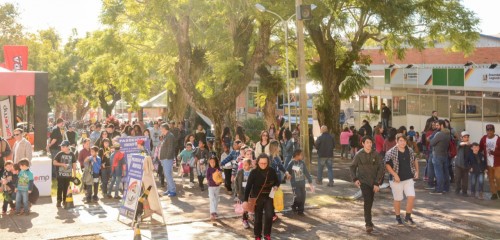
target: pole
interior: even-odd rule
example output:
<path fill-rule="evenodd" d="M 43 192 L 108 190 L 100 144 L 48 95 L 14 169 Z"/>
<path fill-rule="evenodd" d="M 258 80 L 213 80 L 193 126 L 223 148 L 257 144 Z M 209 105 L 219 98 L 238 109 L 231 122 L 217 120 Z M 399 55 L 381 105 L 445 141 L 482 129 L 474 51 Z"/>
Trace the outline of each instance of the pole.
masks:
<path fill-rule="evenodd" d="M 288 111 L 288 126 L 291 131 L 291 115 L 290 96 L 290 77 L 289 62 L 288 43 L 288 21 L 286 22 L 282 19 L 283 24 L 285 24 L 285 40 L 286 60 L 286 75 L 287 87 L 287 91 Z"/>
<path fill-rule="evenodd" d="M 304 34 L 304 29 L 303 20 L 298 19 L 300 8 L 302 4 L 302 0 L 296 0 L 297 22 L 297 27 L 298 65 L 298 72 L 300 88 L 300 120 L 301 144 L 302 148 L 306 161 L 306 165 L 309 170 L 311 170 L 311 157 L 309 153 L 309 139 L 308 116 L 307 99 L 305 71 L 305 57 Z"/>

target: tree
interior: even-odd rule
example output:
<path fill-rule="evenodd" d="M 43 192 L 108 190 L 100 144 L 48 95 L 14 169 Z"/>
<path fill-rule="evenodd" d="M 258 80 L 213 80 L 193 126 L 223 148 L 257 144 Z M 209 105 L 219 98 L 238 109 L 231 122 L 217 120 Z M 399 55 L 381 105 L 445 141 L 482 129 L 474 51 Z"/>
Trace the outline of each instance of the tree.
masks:
<path fill-rule="evenodd" d="M 361 54 L 362 47 L 370 41 L 378 43 L 387 55 L 403 58 L 406 49 L 411 47 L 421 49 L 428 46 L 432 47 L 437 43 L 447 43 L 449 50 L 469 53 L 473 51 L 475 42 L 478 38 L 477 25 L 479 20 L 475 17 L 473 12 L 464 8 L 458 0 L 423 0 L 409 1 L 405 0 L 383 1 L 340 0 L 335 1 L 319 0 L 313 2 L 318 6 L 314 13 L 314 19 L 305 23 L 306 28 L 318 53 L 319 58 L 315 66 L 320 81 L 323 87 L 321 104 L 318 108 L 320 121 L 339 136 L 339 118 L 341 94 L 340 87 L 355 89 L 351 85 L 363 85 L 362 71 L 356 69 L 355 64 L 367 65 L 371 60 Z"/>
<path fill-rule="evenodd" d="M 276 122 L 276 104 L 278 95 L 284 90 L 284 82 L 283 78 L 276 74 L 271 73 L 266 65 L 262 64 L 257 70 L 257 74 L 260 76 L 259 91 L 256 97 L 256 102 L 264 114 L 264 116 L 267 127 Z"/>
<path fill-rule="evenodd" d="M 17 7 L 10 3 L 5 3 L 0 5 L 0 62 L 4 62 L 4 54 L 3 45 L 17 45 L 21 44 L 24 39 L 23 31 L 23 27 L 18 21 L 19 17 L 19 13 Z"/>
<path fill-rule="evenodd" d="M 86 96 L 92 105 L 98 105 L 103 108 L 107 116 L 111 115 L 117 101 L 124 99 L 130 104 L 132 109 L 137 109 L 139 100 L 148 98 L 151 82 L 149 76 L 150 76 L 147 65 L 147 55 L 143 55 L 135 49 L 127 47 L 125 43 L 128 39 L 126 33 L 121 33 L 115 29 L 109 28 L 104 30 L 96 31 L 90 34 L 85 38 L 79 41 L 76 46 L 78 55 L 87 67 L 81 75 L 82 83 L 90 88 L 89 94 Z"/>
<path fill-rule="evenodd" d="M 141 36 L 146 38 L 149 46 L 142 48 L 160 50 L 167 62 L 174 57 L 175 61 L 169 73 L 174 73 L 175 81 L 185 93 L 184 100 L 191 106 L 205 114 L 214 122 L 215 128 L 216 144 L 219 145 L 224 122 L 234 122 L 234 111 L 236 104 L 235 100 L 254 77 L 256 70 L 262 63 L 267 53 L 271 29 L 271 23 L 267 20 L 257 20 L 251 15 L 254 13 L 253 6 L 246 1 L 186 1 L 176 2 L 170 1 L 136 2 L 110 2 L 104 4 L 104 22 L 111 23 L 131 28 Z M 170 40 L 170 36 L 174 37 L 173 41 L 175 45 L 163 41 Z M 169 45 L 166 49 L 159 49 L 158 45 Z"/>

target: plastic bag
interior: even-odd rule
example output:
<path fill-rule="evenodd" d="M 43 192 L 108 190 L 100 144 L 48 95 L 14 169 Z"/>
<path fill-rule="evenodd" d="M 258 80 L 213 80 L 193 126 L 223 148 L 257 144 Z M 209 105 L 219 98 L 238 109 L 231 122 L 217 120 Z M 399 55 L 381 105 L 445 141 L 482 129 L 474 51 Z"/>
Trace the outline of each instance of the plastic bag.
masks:
<path fill-rule="evenodd" d="M 244 210 L 242 204 L 240 203 L 235 203 L 234 205 L 235 213 L 238 214 L 243 214 Z"/>
<path fill-rule="evenodd" d="M 275 192 L 274 194 L 273 203 L 275 210 L 276 211 L 282 211 L 284 208 L 284 195 L 282 190 L 280 189 L 282 188 L 278 188 Z"/>

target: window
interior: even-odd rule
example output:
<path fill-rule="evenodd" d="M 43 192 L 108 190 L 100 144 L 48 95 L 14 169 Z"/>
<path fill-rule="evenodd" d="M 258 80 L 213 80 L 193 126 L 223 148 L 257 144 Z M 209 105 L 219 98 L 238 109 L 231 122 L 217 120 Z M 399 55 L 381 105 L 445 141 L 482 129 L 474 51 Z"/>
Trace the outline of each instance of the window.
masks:
<path fill-rule="evenodd" d="M 482 99 L 480 98 L 467 98 L 466 103 L 465 109 L 466 111 L 466 116 L 467 120 L 478 121 L 482 121 Z"/>
<path fill-rule="evenodd" d="M 417 95 L 408 95 L 408 100 L 407 105 L 408 109 L 407 110 L 408 114 L 420 115 L 420 107 L 419 96 Z"/>
<path fill-rule="evenodd" d="M 421 95 L 420 98 L 420 115 L 429 116 L 431 116 L 433 110 L 436 110 L 434 103 L 435 96 L 433 95 Z M 439 112 L 438 113 L 439 115 Z"/>
<path fill-rule="evenodd" d="M 393 99 L 393 112 L 392 110 L 393 116 L 402 116 L 406 115 L 406 97 L 402 96 L 394 96 Z"/>
<path fill-rule="evenodd" d="M 448 96 L 437 96 L 436 99 L 436 109 L 434 109 L 438 112 L 438 116 L 441 118 L 449 118 L 449 109 Z"/>
<path fill-rule="evenodd" d="M 487 98 L 483 99 L 483 117 L 484 117 L 483 121 L 486 122 L 497 122 L 499 121 L 500 111 L 500 100 L 496 99 L 485 99 Z"/>
<path fill-rule="evenodd" d="M 248 92 L 247 97 L 248 95 L 247 103 L 247 107 L 249 108 L 253 108 L 257 107 L 256 105 L 255 98 L 258 91 L 258 87 L 256 86 L 249 86 L 247 90 Z"/>

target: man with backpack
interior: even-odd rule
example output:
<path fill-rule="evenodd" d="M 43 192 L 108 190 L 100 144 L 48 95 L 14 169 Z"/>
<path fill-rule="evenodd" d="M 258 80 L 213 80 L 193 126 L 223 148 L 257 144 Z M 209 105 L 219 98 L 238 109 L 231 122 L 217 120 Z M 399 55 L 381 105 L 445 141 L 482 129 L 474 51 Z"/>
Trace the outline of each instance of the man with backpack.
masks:
<path fill-rule="evenodd" d="M 433 155 L 432 162 L 434 166 L 436 180 L 437 182 L 435 189 L 431 194 L 436 194 L 441 195 L 445 192 L 449 191 L 450 184 L 449 173 L 449 166 L 448 168 L 449 160 L 449 150 L 448 152 L 451 137 L 449 129 L 445 127 L 445 120 L 439 120 L 435 130 L 439 130 L 430 141 L 430 145 L 432 146 Z"/>

